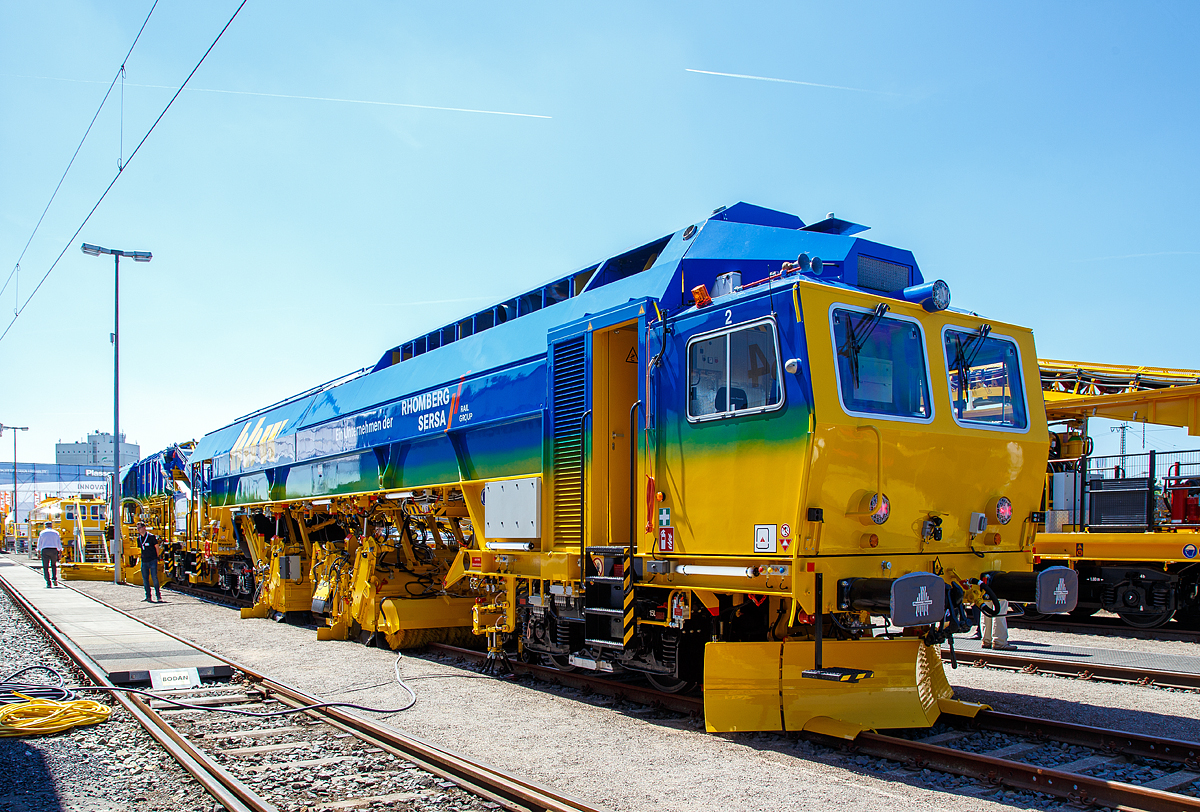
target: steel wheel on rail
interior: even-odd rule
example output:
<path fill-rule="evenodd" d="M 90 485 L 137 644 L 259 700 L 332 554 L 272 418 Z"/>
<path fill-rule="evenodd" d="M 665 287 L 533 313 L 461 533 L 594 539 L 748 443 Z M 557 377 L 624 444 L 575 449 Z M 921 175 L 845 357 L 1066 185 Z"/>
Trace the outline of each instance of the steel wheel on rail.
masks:
<path fill-rule="evenodd" d="M 1121 618 L 1128 626 L 1141 629 L 1152 629 L 1160 627 L 1167 623 L 1174 614 L 1174 610 L 1167 610 L 1162 612 L 1153 614 L 1147 613 L 1118 613 Z"/>
<path fill-rule="evenodd" d="M 570 673 L 576 671 L 577 667 L 570 664 L 568 655 L 545 655 L 548 665 L 557 670 L 564 673 Z"/>
<path fill-rule="evenodd" d="M 645 673 L 645 676 L 648 682 L 656 689 L 664 693 L 673 694 L 689 692 L 696 687 L 696 683 L 689 681 L 679 679 L 670 675 Z"/>

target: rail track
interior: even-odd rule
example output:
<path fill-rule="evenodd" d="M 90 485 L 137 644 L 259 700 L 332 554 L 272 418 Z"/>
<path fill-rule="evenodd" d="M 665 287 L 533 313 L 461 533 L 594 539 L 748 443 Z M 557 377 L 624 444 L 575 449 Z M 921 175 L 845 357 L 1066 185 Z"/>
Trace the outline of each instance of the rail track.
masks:
<path fill-rule="evenodd" d="M 992 651 L 966 652 L 959 650 L 956 655 L 958 663 L 978 667 L 990 667 L 1032 674 L 1044 674 L 1090 680 L 1192 691 L 1200 691 L 1200 674 L 1090 662 L 1086 663 L 1075 660 L 1063 660 L 1025 655 L 1020 653 L 1000 653 Z M 943 659 L 949 661 L 949 649 L 942 649 Z"/>
<path fill-rule="evenodd" d="M 252 606 L 253 602 L 247 599 L 233 596 L 215 590 L 201 589 L 173 581 L 163 586 L 164 589 L 180 593 L 200 600 L 229 608 L 240 609 Z"/>
<path fill-rule="evenodd" d="M 984 710 L 973 719 L 945 715 L 934 729 L 863 733 L 851 742 L 803 732 L 800 737 L 837 749 L 898 762 L 913 771 L 930 769 L 974 779 L 985 785 L 1044 794 L 1080 804 L 1168 812 L 1200 809 L 1200 744 Z M 510 664 L 516 674 L 526 674 L 549 683 L 688 714 L 703 714 L 703 700 L 697 696 L 664 693 L 645 686 L 515 661 Z M 428 647 L 440 653 L 479 663 L 487 656 L 477 651 L 442 645 Z M 1139 773 L 1145 780 L 1117 781 L 1103 776 L 1105 772 Z"/>
<path fill-rule="evenodd" d="M 201 647 L 164 629 L 137 619 L 236 668 L 235 679 L 226 685 L 172 693 L 170 701 L 112 690 L 111 694 L 228 812 L 279 812 L 300 800 L 323 810 L 344 810 L 376 805 L 430 800 L 430 796 L 458 792 L 462 797 L 453 799 L 457 808 L 510 810 L 516 812 L 602 812 L 597 808 L 545 786 L 503 773 L 497 769 L 335 707 L 320 707 L 322 700 Z M 101 668 L 42 615 L 23 595 L 0 582 L 17 605 L 99 688 L 114 689 Z M 216 709 L 279 714 L 273 716 L 225 715 Z"/>
<path fill-rule="evenodd" d="M 1139 628 L 1131 626 L 1116 617 L 1098 617 L 1094 616 L 1083 619 L 1057 616 L 1031 620 L 1015 616 L 1009 618 L 1009 625 L 1013 627 L 1047 631 L 1081 634 L 1091 634 L 1139 639 L 1200 643 L 1200 630 L 1187 628 L 1176 622 L 1170 622 L 1164 626 L 1153 628 Z"/>
<path fill-rule="evenodd" d="M 328 809 L 422 797 L 421 773 L 454 785 L 497 807 L 512 810 L 590 810 L 588 806 L 545 787 L 519 779 L 337 708 L 305 709 L 302 723 L 290 721 L 234 730 L 227 724 L 213 730 L 209 714 L 126 698 L 132 711 L 184 766 L 194 773 L 231 812 L 272 812 L 279 808 L 255 789 L 255 779 L 264 773 L 316 769 L 317 780 L 352 788 L 356 778 L 396 776 L 402 791 L 323 802 Z M 983 710 L 975 719 L 945 716 L 934 729 L 860 733 L 852 742 L 803 732 L 797 736 L 849 755 L 857 754 L 898 763 L 902 771 L 933 770 L 972 779 L 985 787 L 1038 793 L 1078 804 L 1145 810 L 1200 810 L 1200 744 Z M 512 670 L 547 683 L 694 716 L 704 713 L 699 696 L 664 693 L 636 681 L 622 681 L 513 660 Z M 319 699 L 257 673 L 239 663 L 196 646 L 239 670 L 242 683 L 195 695 L 193 704 L 297 709 L 320 703 Z M 474 650 L 438 644 L 429 650 L 470 663 L 482 663 L 487 655 Z M 985 656 L 971 655 L 964 659 L 1017 669 L 1019 657 L 989 653 Z M 46 632 L 75 660 L 72 644 L 50 627 Z M 1144 676 L 1112 675 L 1121 681 L 1148 683 Z M 14 598 L 38 622 L 37 612 L 15 594 Z M 181 641 L 196 645 L 160 627 L 145 623 Z M 103 675 L 80 663 L 94 679 Z M 273 753 L 288 754 L 289 760 L 274 760 Z M 309 785 L 297 781 L 293 794 Z M 1038 660 L 1036 666 L 1054 665 L 1053 661 Z"/>

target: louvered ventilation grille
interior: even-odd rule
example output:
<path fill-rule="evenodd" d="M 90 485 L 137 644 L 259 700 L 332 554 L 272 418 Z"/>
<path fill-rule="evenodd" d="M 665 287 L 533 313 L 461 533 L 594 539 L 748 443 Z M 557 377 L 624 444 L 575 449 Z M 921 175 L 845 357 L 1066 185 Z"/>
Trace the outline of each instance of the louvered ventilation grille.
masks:
<path fill-rule="evenodd" d="M 581 477 L 582 469 L 580 420 L 586 409 L 586 363 L 583 337 L 558 343 L 554 348 L 553 455 L 554 497 L 554 538 L 556 544 L 577 545 L 581 544 Z"/>
<path fill-rule="evenodd" d="M 910 266 L 890 262 L 867 256 L 859 255 L 857 266 L 857 286 L 883 292 L 896 292 L 908 287 L 911 273 Z"/>

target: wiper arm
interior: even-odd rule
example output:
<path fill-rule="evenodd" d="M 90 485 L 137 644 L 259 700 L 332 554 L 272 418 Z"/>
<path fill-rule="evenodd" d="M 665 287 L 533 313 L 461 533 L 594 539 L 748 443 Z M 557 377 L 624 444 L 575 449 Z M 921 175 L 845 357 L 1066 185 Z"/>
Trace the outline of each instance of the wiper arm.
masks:
<path fill-rule="evenodd" d="M 965 403 L 965 395 L 968 383 L 967 378 L 969 369 L 973 364 L 991 331 L 991 325 L 985 323 L 974 333 L 964 339 L 956 336 L 956 352 L 952 367 L 959 373 L 958 388 L 959 394 L 957 400 L 960 404 Z M 962 408 L 959 411 L 961 417 Z"/>
<path fill-rule="evenodd" d="M 860 385 L 858 360 L 860 351 L 882 319 L 884 315 L 890 308 L 886 303 L 880 302 L 871 314 L 863 316 L 859 321 L 856 329 L 852 321 L 848 319 L 846 340 L 838 350 L 838 354 L 848 358 L 854 388 L 858 389 Z"/>

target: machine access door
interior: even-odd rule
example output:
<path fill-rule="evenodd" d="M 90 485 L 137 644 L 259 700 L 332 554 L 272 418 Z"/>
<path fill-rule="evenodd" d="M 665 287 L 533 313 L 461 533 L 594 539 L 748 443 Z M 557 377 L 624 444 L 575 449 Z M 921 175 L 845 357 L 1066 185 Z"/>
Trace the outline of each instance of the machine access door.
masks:
<path fill-rule="evenodd" d="M 631 496 L 633 484 L 632 462 L 635 458 L 637 416 L 631 413 L 639 398 L 638 322 L 634 320 L 592 333 L 593 410 L 590 467 L 593 486 L 589 524 L 589 545 L 629 547 L 631 539 Z"/>
<path fill-rule="evenodd" d="M 583 555 L 587 546 L 628 548 L 631 540 L 635 451 L 640 414 L 633 411 L 639 400 L 639 319 L 645 314 L 639 308 L 625 317 L 625 308 L 614 314 L 602 314 L 587 321 L 583 332 L 553 340 L 550 345 L 551 365 L 550 386 L 551 418 L 548 468 L 552 498 L 550 510 L 554 548 Z M 604 324 L 604 315 L 616 322 Z"/>

